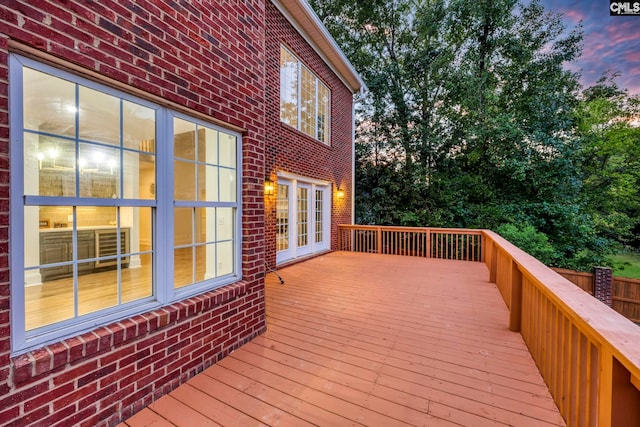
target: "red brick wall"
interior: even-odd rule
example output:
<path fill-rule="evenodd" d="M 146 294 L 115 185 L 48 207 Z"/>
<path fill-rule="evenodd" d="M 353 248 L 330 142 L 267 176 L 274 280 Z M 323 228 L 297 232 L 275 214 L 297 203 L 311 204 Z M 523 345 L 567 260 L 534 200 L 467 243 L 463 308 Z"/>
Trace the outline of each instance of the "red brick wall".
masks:
<path fill-rule="evenodd" d="M 263 0 L 218 0 L 214 2 L 134 1 L 6 1 L 0 4 L 0 425 L 113 425 L 218 360 L 265 329 L 263 276 L 264 268 L 264 209 L 262 188 L 264 180 L 264 60 L 265 7 Z M 7 59 L 11 44 L 9 40 L 54 56 L 152 95 L 160 97 L 204 115 L 246 129 L 243 139 L 243 207 L 242 266 L 243 281 L 154 311 L 133 317 L 16 357 L 10 356 L 10 294 L 8 254 L 9 169 L 8 80 Z"/>
<path fill-rule="evenodd" d="M 266 9 L 267 30 L 266 45 L 266 169 L 267 175 L 276 182 L 278 171 L 286 172 L 328 181 L 333 183 L 332 193 L 331 248 L 335 249 L 337 245 L 337 224 L 351 224 L 352 186 L 352 98 L 352 94 L 315 51 L 293 27 L 271 2 L 267 2 Z M 281 43 L 286 46 L 316 74 L 331 89 L 331 145 L 328 146 L 287 125 L 280 122 L 280 95 L 279 88 L 280 70 L 279 61 Z M 265 225 L 266 257 L 270 266 L 275 266 L 276 250 L 275 244 L 276 228 L 276 213 L 275 196 L 266 196 L 265 201 Z M 345 198 L 339 201 L 334 194 L 337 187 L 345 190 Z"/>

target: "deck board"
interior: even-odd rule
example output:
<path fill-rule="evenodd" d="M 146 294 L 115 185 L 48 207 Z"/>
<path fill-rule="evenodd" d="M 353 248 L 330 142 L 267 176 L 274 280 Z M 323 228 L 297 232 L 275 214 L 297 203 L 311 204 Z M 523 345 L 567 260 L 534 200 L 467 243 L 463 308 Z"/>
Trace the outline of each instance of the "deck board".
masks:
<path fill-rule="evenodd" d="M 285 286 L 271 273 L 266 280 L 267 332 L 123 423 L 132 427 L 143 425 L 185 425 L 186 421 L 212 425 L 331 426 L 361 425 L 376 426 L 561 426 L 565 425 L 520 335 L 508 330 L 508 312 L 495 286 L 488 282 L 487 268 L 481 263 L 337 252 L 303 262 L 281 270 Z"/>

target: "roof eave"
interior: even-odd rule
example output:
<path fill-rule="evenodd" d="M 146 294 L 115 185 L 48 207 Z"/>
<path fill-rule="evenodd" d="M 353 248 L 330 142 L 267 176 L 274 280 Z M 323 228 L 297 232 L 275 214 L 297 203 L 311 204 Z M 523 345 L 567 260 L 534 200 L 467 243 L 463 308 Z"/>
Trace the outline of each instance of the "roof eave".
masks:
<path fill-rule="evenodd" d="M 320 20 L 306 0 L 271 0 L 272 2 L 331 68 L 352 93 L 362 92 L 366 88 L 364 83 L 360 76 Z"/>

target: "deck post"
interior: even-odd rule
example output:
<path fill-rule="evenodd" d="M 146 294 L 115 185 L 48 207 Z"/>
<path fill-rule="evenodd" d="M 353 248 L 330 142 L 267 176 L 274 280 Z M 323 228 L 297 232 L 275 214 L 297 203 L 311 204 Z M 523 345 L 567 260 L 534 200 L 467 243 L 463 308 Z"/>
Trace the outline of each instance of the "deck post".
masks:
<path fill-rule="evenodd" d="M 598 403 L 598 425 L 603 426 L 610 426 L 612 417 L 612 399 L 613 395 L 612 391 L 613 387 L 612 375 L 613 371 L 613 356 L 611 352 L 601 347 L 599 354 Z"/>
<path fill-rule="evenodd" d="M 594 292 L 594 296 L 599 300 L 605 304 L 610 307 L 612 306 L 612 284 L 613 280 L 612 275 L 612 269 L 607 267 L 601 267 L 597 266 L 593 268 Z"/>
<path fill-rule="evenodd" d="M 640 425 L 640 390 L 636 387 L 634 379 L 630 373 L 615 357 L 610 350 L 601 349 L 600 353 L 599 362 L 600 367 L 598 385 L 599 392 L 598 401 L 598 425 L 604 426 L 627 427 L 632 427 Z"/>
<path fill-rule="evenodd" d="M 523 280 L 522 273 L 519 269 L 517 264 L 512 261 L 511 264 L 511 293 L 509 324 L 509 329 L 514 332 L 520 332 L 521 328 L 522 306 L 522 282 Z"/>
<path fill-rule="evenodd" d="M 381 254 L 382 252 L 383 254 L 382 247 L 382 228 L 380 227 L 376 227 L 376 235 L 377 253 Z"/>
<path fill-rule="evenodd" d="M 612 382 L 612 414 L 611 425 L 618 427 L 636 427 L 640 425 L 640 392 L 635 386 L 629 371 L 614 357 L 612 360 L 613 375 Z"/>

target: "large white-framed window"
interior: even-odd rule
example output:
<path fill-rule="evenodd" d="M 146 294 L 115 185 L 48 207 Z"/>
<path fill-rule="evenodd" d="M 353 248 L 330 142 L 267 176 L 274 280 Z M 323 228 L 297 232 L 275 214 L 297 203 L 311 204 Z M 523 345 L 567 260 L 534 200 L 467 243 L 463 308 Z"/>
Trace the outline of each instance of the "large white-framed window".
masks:
<path fill-rule="evenodd" d="M 330 144 L 330 106 L 331 94 L 329 88 L 303 63 L 288 49 L 281 45 L 280 58 L 280 115 L 281 121 L 326 144 Z"/>
<path fill-rule="evenodd" d="M 240 134 L 62 70 L 16 54 L 10 54 L 11 195 L 10 220 L 12 353 L 17 354 L 57 340 L 227 284 L 240 280 L 241 190 L 241 138 Z"/>
<path fill-rule="evenodd" d="M 331 190 L 331 183 L 324 181 L 279 171 L 276 200 L 276 263 L 282 263 L 304 256 L 325 251 L 330 249 Z"/>

